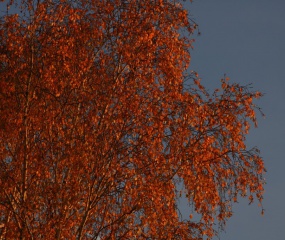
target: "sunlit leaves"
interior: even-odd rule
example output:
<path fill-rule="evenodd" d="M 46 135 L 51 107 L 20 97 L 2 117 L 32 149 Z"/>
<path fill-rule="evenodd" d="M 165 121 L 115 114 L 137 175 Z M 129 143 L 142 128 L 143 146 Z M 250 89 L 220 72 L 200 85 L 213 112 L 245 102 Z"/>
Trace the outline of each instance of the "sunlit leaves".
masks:
<path fill-rule="evenodd" d="M 198 239 L 204 234 L 211 238 L 215 233 L 214 222 L 218 221 L 222 226 L 231 215 L 231 205 L 240 196 L 247 196 L 251 203 L 256 197 L 261 203 L 263 191 L 263 162 L 256 149 L 247 150 L 245 141 L 251 122 L 256 123 L 254 100 L 262 95 L 250 90 L 250 86 L 233 85 L 227 78 L 221 80 L 221 87 L 212 94 L 208 93 L 197 73 L 185 74 L 190 62 L 191 34 L 198 26 L 187 18 L 187 13 L 180 3 L 172 1 L 24 1 L 10 6 L 18 10 L 18 15 L 11 12 L 1 18 L 0 27 L 0 128 L 0 210 L 1 238 L 8 239 L 105 239 Z M 178 191 L 180 187 L 195 211 L 188 221 L 181 218 L 178 209 Z"/>

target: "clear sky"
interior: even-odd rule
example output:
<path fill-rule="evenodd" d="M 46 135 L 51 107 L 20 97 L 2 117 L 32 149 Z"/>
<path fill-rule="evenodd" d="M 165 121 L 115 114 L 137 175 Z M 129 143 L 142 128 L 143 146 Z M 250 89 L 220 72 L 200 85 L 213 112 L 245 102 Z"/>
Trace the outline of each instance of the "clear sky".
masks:
<path fill-rule="evenodd" d="M 267 170 L 264 201 L 265 215 L 261 216 L 261 208 L 257 207 L 257 202 L 249 206 L 247 201 L 239 201 L 239 204 L 234 205 L 234 215 L 227 223 L 226 232 L 220 234 L 220 240 L 285 240 L 285 120 L 285 0 L 194 0 L 192 4 L 186 3 L 191 15 L 199 24 L 201 36 L 197 37 L 192 54 L 191 70 L 196 70 L 202 79 L 202 83 L 209 89 L 218 87 L 221 79 L 225 73 L 232 81 L 244 84 L 253 83 L 254 88 L 266 94 L 258 103 L 266 115 L 265 119 L 259 116 L 259 127 L 250 131 L 247 143 L 248 147 L 258 146 L 264 159 Z"/>

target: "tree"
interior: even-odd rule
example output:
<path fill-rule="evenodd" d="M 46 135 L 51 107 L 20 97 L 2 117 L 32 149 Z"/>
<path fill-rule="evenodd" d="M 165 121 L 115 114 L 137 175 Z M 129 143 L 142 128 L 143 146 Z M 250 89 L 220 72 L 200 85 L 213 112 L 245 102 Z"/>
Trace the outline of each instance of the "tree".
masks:
<path fill-rule="evenodd" d="M 134 1 L 112 0 L 25 0 L 9 2 L 0 22 L 0 175 L 0 239 L 200 239 L 204 236 L 211 238 L 217 233 L 214 223 L 218 222 L 222 227 L 231 215 L 231 206 L 240 195 L 262 202 L 264 165 L 257 149 L 246 149 L 245 141 L 251 121 L 256 124 L 254 99 L 262 95 L 258 92 L 251 91 L 249 87 L 229 82 L 227 78 L 222 79 L 221 88 L 209 94 L 202 85 L 197 74 L 186 71 L 190 63 L 190 50 L 193 42 L 192 35 L 197 27 L 179 1 L 169 0 Z M 197 217 L 187 220 L 183 220 L 176 201 L 185 194 Z"/>

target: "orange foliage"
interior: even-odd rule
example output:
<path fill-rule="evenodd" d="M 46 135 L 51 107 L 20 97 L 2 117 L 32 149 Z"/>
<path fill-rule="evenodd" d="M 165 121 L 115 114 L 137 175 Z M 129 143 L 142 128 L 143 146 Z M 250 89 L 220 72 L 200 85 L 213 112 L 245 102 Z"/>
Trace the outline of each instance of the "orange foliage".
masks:
<path fill-rule="evenodd" d="M 263 190 L 263 162 L 256 150 L 247 150 L 244 141 L 252 120 L 256 124 L 254 99 L 261 95 L 237 84 L 231 84 L 226 80 L 222 80 L 222 88 L 210 95 L 201 84 L 196 73 L 187 76 L 186 71 L 190 62 L 191 35 L 197 26 L 188 19 L 187 11 L 176 1 L 81 0 L 69 1 L 44 0 L 40 1 L 25 0 L 17 5 L 12 1 L 10 10 L 0 20 L 0 224 L 0 239 L 200 239 L 204 234 L 211 238 L 215 233 L 214 220 L 224 225 L 226 219 L 231 216 L 231 205 L 239 195 L 245 196 L 249 192 L 249 200 L 256 198 L 261 202 Z M 178 190 L 181 186 L 196 213 L 187 220 L 183 220 L 177 208 Z"/>

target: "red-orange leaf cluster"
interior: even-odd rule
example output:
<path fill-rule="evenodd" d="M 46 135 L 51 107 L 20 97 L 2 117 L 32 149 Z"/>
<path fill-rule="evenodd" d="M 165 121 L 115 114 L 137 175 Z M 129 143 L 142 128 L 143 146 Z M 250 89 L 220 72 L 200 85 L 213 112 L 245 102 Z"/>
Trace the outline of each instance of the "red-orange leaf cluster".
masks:
<path fill-rule="evenodd" d="M 10 2 L 10 8 L 0 20 L 0 229 L 0 239 L 201 239 L 204 234 L 211 238 L 215 233 L 214 220 L 223 224 L 231 215 L 231 204 L 240 195 L 244 196 L 248 193 L 250 202 L 256 197 L 261 202 L 264 182 L 262 175 L 264 170 L 263 162 L 257 151 L 246 149 L 245 140 L 251 120 L 256 124 L 254 99 L 261 95 L 237 84 L 230 84 L 226 79 L 222 81 L 222 88 L 210 95 L 201 84 L 197 74 L 185 75 L 190 62 L 191 34 L 197 26 L 188 19 L 188 13 L 178 1 L 78 0 L 24 0 Z M 179 214 L 177 203 L 181 186 L 196 213 L 185 221 Z"/>

